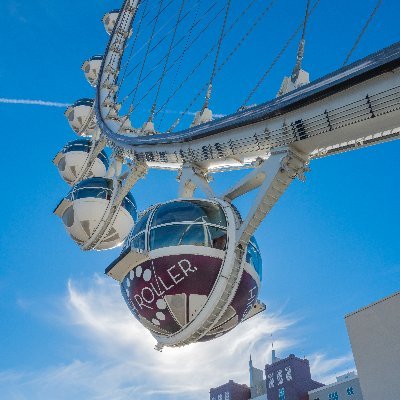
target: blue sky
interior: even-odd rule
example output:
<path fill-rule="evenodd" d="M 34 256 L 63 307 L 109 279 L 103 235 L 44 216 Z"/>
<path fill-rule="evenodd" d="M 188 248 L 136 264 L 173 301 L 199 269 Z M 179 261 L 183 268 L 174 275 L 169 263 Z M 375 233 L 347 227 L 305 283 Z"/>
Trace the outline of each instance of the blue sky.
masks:
<path fill-rule="evenodd" d="M 62 107 L 0 103 L 2 124 L 3 166 L 2 226 L 0 230 L 1 267 L 0 272 L 0 392 L 3 399 L 163 399 L 207 399 L 209 388 L 233 379 L 245 384 L 248 379 L 246 368 L 250 351 L 256 365 L 261 367 L 268 361 L 272 337 L 281 357 L 291 352 L 311 359 L 314 377 L 329 384 L 336 374 L 355 368 L 344 322 L 344 314 L 399 290 L 400 266 L 398 247 L 399 228 L 398 177 L 400 143 L 394 142 L 313 162 L 306 183 L 294 182 L 257 232 L 264 263 L 264 279 L 261 297 L 269 309 L 265 315 L 243 325 L 230 334 L 211 343 L 158 353 L 153 350 L 154 340 L 134 321 L 120 296 L 118 287 L 103 275 L 104 268 L 118 255 L 118 250 L 99 253 L 83 253 L 70 240 L 52 211 L 68 189 L 50 161 L 62 146 L 74 137 L 65 120 Z M 0 4 L 3 57 L 0 62 L 0 99 L 25 99 L 70 103 L 81 97 L 93 97 L 93 90 L 85 81 L 80 66 L 85 59 L 104 50 L 107 38 L 100 20 L 106 10 L 120 7 L 118 0 L 57 1 L 3 0 Z M 272 60 L 305 11 L 299 2 L 280 0 L 253 39 L 216 84 L 212 105 L 214 112 L 224 114 L 234 110 Z M 304 65 L 314 79 L 339 68 L 376 1 L 322 1 L 310 23 Z M 387 0 L 383 5 L 352 58 L 357 59 L 399 40 L 398 14 L 400 6 L 396 0 Z M 177 185 L 174 173 L 153 171 L 132 190 L 140 208 L 176 197 Z M 261 102 L 272 98 L 293 66 L 296 47 L 294 43 L 273 71 L 253 101 Z M 241 173 L 232 173 L 214 178 L 221 193 Z M 242 67 L 243 60 L 251 60 L 252 74 Z M 247 208 L 243 200 L 238 207 Z"/>

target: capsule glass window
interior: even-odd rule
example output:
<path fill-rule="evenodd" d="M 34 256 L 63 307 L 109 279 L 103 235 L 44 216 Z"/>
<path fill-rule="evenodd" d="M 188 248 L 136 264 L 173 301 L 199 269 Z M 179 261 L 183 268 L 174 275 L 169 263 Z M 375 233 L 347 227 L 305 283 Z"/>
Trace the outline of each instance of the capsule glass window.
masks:
<path fill-rule="evenodd" d="M 223 250 L 226 247 L 227 235 L 224 229 L 214 227 L 203 224 L 172 224 L 151 229 L 150 238 L 150 250 L 174 246 L 185 245 L 204 246 Z"/>
<path fill-rule="evenodd" d="M 124 199 L 122 203 L 121 202 L 122 207 L 123 207 L 129 212 L 135 222 L 137 218 L 137 208 L 136 203 L 132 195 L 129 193 Z"/>
<path fill-rule="evenodd" d="M 160 225 L 177 222 L 208 223 L 226 227 L 227 225 L 226 219 L 222 208 L 218 205 L 213 203 L 196 201 L 180 201 L 165 204 L 160 206 L 155 213 L 152 223 L 153 227 Z"/>
<path fill-rule="evenodd" d="M 88 198 L 109 199 L 111 196 L 111 190 L 103 188 L 88 187 L 86 188 L 76 188 L 69 193 L 68 198 L 72 201 L 77 199 Z"/>
<path fill-rule="evenodd" d="M 137 223 L 132 231 L 132 237 L 137 235 L 140 232 L 145 230 L 147 225 L 148 220 L 150 215 L 150 212 L 148 212 L 148 213 L 141 217 Z"/>
<path fill-rule="evenodd" d="M 136 249 L 145 250 L 146 246 L 145 234 L 143 231 L 142 233 L 133 238 L 130 242 L 130 247 L 134 249 Z"/>
<path fill-rule="evenodd" d="M 257 244 L 254 239 L 253 237 L 252 240 L 249 244 L 247 248 L 246 261 L 253 266 L 260 278 L 261 281 L 262 279 L 262 261 L 259 249 L 258 248 Z"/>

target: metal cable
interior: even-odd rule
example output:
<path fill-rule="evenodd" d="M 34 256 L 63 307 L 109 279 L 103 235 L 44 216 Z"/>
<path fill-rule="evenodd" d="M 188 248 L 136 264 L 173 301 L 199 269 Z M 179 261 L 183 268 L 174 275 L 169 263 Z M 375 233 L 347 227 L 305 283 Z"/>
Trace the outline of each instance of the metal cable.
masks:
<path fill-rule="evenodd" d="M 271 9 L 277 0 L 271 0 L 269 4 L 267 5 L 263 11 L 257 18 L 247 31 L 241 38 L 235 46 L 220 65 L 219 66 L 216 72 L 217 75 L 222 69 L 230 60 L 233 56 L 248 38 L 257 26 L 268 13 Z"/>
<path fill-rule="evenodd" d="M 158 87 L 155 98 L 153 103 L 152 108 L 150 115 L 151 120 L 153 119 L 155 110 L 162 85 L 163 81 L 164 81 L 168 64 L 172 50 L 173 45 L 175 40 L 176 34 L 181 21 L 181 17 L 185 4 L 185 0 L 182 0 L 180 8 L 178 14 L 177 20 L 170 44 L 165 61 L 162 73 L 160 78 Z"/>
<path fill-rule="evenodd" d="M 152 69 L 147 73 L 147 75 L 140 80 L 137 85 L 138 89 L 146 79 L 150 76 L 153 71 L 157 69 L 160 63 L 164 61 L 167 56 L 168 55 L 164 55 L 161 59 L 156 62 Z M 173 29 L 171 29 L 159 42 L 150 49 L 149 54 L 151 54 L 170 34 Z M 174 43 L 176 44 L 172 47 L 172 51 L 185 39 L 186 35 L 183 35 L 179 40 Z M 126 77 L 133 73 L 140 64 L 139 62 L 127 73 Z M 135 88 L 129 92 L 124 98 L 121 103 L 123 104 L 135 90 Z M 144 97 L 145 98 L 151 91 L 159 81 L 158 79 L 150 90 Z M 187 17 L 190 13 L 190 10 L 182 17 L 181 21 Z M 198 0 L 197 3 L 198 5 L 202 0 Z M 133 104 L 133 101 L 130 103 Z"/>
<path fill-rule="evenodd" d="M 348 54 L 342 66 L 346 66 L 350 58 L 358 46 L 358 45 L 366 31 L 369 25 L 375 16 L 382 2 L 382 0 L 378 0 L 374 9 L 369 17 L 367 21 L 356 40 L 352 48 Z"/>
<path fill-rule="evenodd" d="M 187 32 L 175 43 L 174 48 L 178 45 L 179 45 L 181 41 L 182 41 L 186 38 Z M 129 72 L 127 75 L 128 76 L 136 70 L 140 65 L 140 63 L 137 63 Z M 164 55 L 156 64 L 158 65 L 160 63 L 164 61 L 165 57 Z M 196 25 L 205 17 L 208 11 L 202 16 L 203 17 L 196 22 Z M 210 11 L 215 5 L 216 5 L 217 1 L 215 1 L 212 7 L 209 8 Z M 197 1 L 196 5 L 198 5 L 202 2 L 200 1 L 201 0 Z M 169 34 L 169 33 L 163 37 L 166 38 Z M 152 52 L 152 51 L 154 48 L 153 49 L 149 51 Z"/>
<path fill-rule="evenodd" d="M 159 110 L 155 114 L 155 116 L 164 108 L 169 101 L 182 87 L 193 75 L 196 71 L 202 64 L 212 53 L 216 47 L 216 43 L 208 52 L 203 58 L 193 69 L 186 77 L 172 95 L 169 96 L 167 100 Z M 192 42 L 191 45 L 198 40 L 201 36 L 216 19 L 223 10 L 223 7 L 213 18 L 202 30 Z M 158 82 L 157 80 L 153 85 L 147 92 L 140 100 L 138 104 L 147 97 L 147 96 L 152 90 Z M 171 69 L 173 65 L 168 68 L 167 73 Z"/>
<path fill-rule="evenodd" d="M 189 80 L 206 59 L 209 57 L 216 48 L 218 44 L 218 42 L 214 44 L 200 61 L 186 77 L 180 84 L 177 88 L 167 99 L 161 107 L 155 114 L 156 115 L 165 108 L 170 101 L 178 92 Z M 246 14 L 249 10 L 258 0 L 252 0 L 236 19 L 232 23 L 229 27 L 224 33 L 224 37 L 228 35 L 231 31 L 237 24 Z M 200 90 L 193 100 L 188 108 L 182 113 L 178 119 L 184 115 L 188 110 L 194 102 L 201 95 L 207 87 L 209 83 L 207 82 Z M 221 67 L 218 67 L 217 73 L 220 71 Z M 171 127 L 168 131 L 169 132 L 171 131 Z M 178 125 L 174 123 L 175 126 Z"/>
<path fill-rule="evenodd" d="M 191 27 L 186 37 L 186 40 L 185 45 L 178 60 L 178 65 L 176 70 L 172 81 L 170 85 L 169 93 L 173 92 L 172 91 L 175 86 L 177 77 L 181 68 L 184 57 L 188 49 L 190 39 L 191 39 L 194 27 L 195 27 L 198 16 L 199 10 L 199 5 L 200 3 L 198 1 L 196 11 Z M 161 116 L 159 122 L 159 129 L 161 129 L 161 126 L 163 122 L 166 110 L 165 107 L 163 113 Z M 216 4 L 216 2 L 214 2 L 214 7 Z"/>
<path fill-rule="evenodd" d="M 277 63 L 280 59 L 291 43 L 295 38 L 303 27 L 304 23 L 302 22 L 284 45 L 280 51 L 271 64 L 252 90 L 244 101 L 242 105 L 239 109 L 246 107 L 249 101 L 254 95 L 258 90 L 262 84 L 273 68 Z M 319 4 L 321 0 L 316 0 L 309 14 L 309 17 L 314 12 L 316 8 Z"/>
<path fill-rule="evenodd" d="M 149 50 L 149 54 L 151 54 L 164 40 L 168 38 L 172 30 L 173 29 L 171 29 Z M 139 61 L 134 67 L 130 69 L 128 73 L 127 72 L 126 77 L 130 76 L 141 64 Z M 155 34 L 154 36 L 157 36 L 164 28 L 173 18 L 173 15 Z M 138 55 L 148 42 L 148 40 L 135 54 L 134 56 Z M 166 10 L 166 8 L 175 0 L 171 0 L 163 9 L 161 13 Z M 164 59 L 164 58 L 160 61 L 161 63 Z M 198 0 L 199 3 L 202 0 Z M 151 20 L 153 21 L 155 17 Z M 149 25 L 151 22 L 150 20 Z"/>
<path fill-rule="evenodd" d="M 305 15 L 302 33 L 302 36 L 299 45 L 297 53 L 297 60 L 294 68 L 292 72 L 291 79 L 292 83 L 295 83 L 298 79 L 301 68 L 302 62 L 304 56 L 305 38 L 307 25 L 309 18 L 310 14 L 309 12 L 310 8 L 311 0 L 307 0 L 306 12 Z"/>
<path fill-rule="evenodd" d="M 143 20 L 146 18 L 150 11 L 147 11 L 148 6 L 151 0 L 147 0 L 143 10 L 143 12 L 138 25 L 133 43 L 132 44 L 128 58 L 124 66 L 122 77 L 118 86 L 121 87 L 126 77 L 127 70 L 129 63 L 130 63 L 133 56 L 133 51 L 137 42 L 142 24 Z"/>
<path fill-rule="evenodd" d="M 211 92 L 213 83 L 216 73 L 217 66 L 219 58 L 223 40 L 225 36 L 225 31 L 231 3 L 231 0 L 227 0 L 225 16 L 224 15 L 224 20 L 222 25 L 221 32 L 219 38 L 218 45 L 215 58 L 211 75 L 208 87 L 208 91 L 206 97 L 205 104 L 204 102 L 203 110 L 207 107 L 211 96 Z"/>
<path fill-rule="evenodd" d="M 152 73 L 159 68 L 161 62 L 165 62 L 165 61 L 168 56 L 168 52 L 162 57 L 163 58 L 154 64 L 154 65 L 140 81 L 138 84 L 139 87 L 143 84 Z M 171 52 L 182 41 L 183 41 L 184 37 L 177 42 L 174 43 L 176 44 L 172 47 Z M 180 20 L 179 22 L 182 22 L 190 13 L 190 11 L 188 11 Z M 150 52 L 149 55 L 160 43 L 161 45 L 161 41 L 160 40 L 153 48 Z M 158 84 L 161 79 L 161 77 L 154 83 L 156 84 L 151 87 L 153 88 Z M 131 95 L 133 91 L 132 91 L 127 94 L 127 95 L 124 100 Z M 171 31 L 162 40 L 170 35 Z"/>
<path fill-rule="evenodd" d="M 276 1 L 277 0 L 271 0 L 271 1 L 250 27 L 247 31 L 241 38 L 233 49 L 226 57 L 222 63 L 218 67 L 215 74 L 217 75 L 222 69 L 230 60 L 233 56 L 254 30 L 256 27 L 268 13 Z M 179 123 L 181 119 L 189 110 L 199 97 L 204 91 L 207 88 L 208 84 L 207 82 L 198 92 L 184 111 L 180 115 L 180 116 L 169 129 L 168 132 L 172 132 Z M 247 12 L 250 7 L 256 2 L 254 1 L 243 11 Z"/>
<path fill-rule="evenodd" d="M 154 22 L 150 38 L 148 42 L 148 43 L 145 55 L 143 61 L 138 80 L 138 83 L 135 88 L 133 92 L 133 98 L 131 104 L 132 104 L 136 96 L 140 80 L 146 63 L 150 48 L 152 40 L 153 40 L 155 32 L 159 17 L 160 16 L 163 3 L 164 0 L 161 0 L 160 3 L 158 11 L 154 19 Z"/>

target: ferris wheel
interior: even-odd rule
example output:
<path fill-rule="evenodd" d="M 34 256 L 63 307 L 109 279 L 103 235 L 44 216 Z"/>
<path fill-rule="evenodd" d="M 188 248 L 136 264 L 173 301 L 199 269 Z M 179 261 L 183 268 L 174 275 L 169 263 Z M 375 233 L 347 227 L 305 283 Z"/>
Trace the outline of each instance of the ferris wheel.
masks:
<path fill-rule="evenodd" d="M 125 0 L 120 9 L 107 12 L 102 21 L 110 37 L 104 54 L 91 57 L 82 66 L 86 79 L 95 89 L 95 98 L 77 100 L 65 113 L 68 123 L 79 138 L 66 144 L 53 160 L 62 178 L 71 188 L 54 211 L 61 219 L 70 237 L 84 250 L 105 250 L 122 246 L 121 254 L 105 272 L 120 283 L 122 296 L 133 315 L 157 339 L 156 349 L 185 346 L 191 343 L 211 340 L 227 333 L 246 320 L 265 310 L 265 306 L 258 298 L 262 277 L 261 255 L 254 235 L 258 227 L 294 179 L 304 180 L 311 160 L 397 139 L 400 131 L 400 42 L 347 66 L 350 57 L 382 2 L 377 3 L 341 69 L 313 82 L 302 68 L 307 24 L 319 2 L 306 1 L 305 16 L 266 71 L 256 83 L 238 109 L 226 116 L 213 115 L 211 104 L 220 74 L 267 16 L 277 0 L 266 3 L 253 0 L 238 8 L 233 7 L 230 0 L 188 2 L 184 0 Z M 180 183 L 177 197 L 167 202 L 153 205 L 139 212 L 131 188 L 152 169 L 175 170 Z M 292 75 L 285 77 L 276 98 L 260 105 L 248 105 L 282 55 L 299 34 L 301 36 Z M 212 184 L 212 173 L 248 169 L 248 174 L 223 193 L 217 193 Z M 257 189 L 257 194 L 247 215 L 242 216 L 234 204 L 235 199 Z M 233 48 L 223 50 L 230 35 L 236 38 Z M 170 104 L 179 104 L 179 112 L 171 112 Z M 203 191 L 204 197 L 195 197 L 196 190 Z M 187 103 L 182 107 L 177 99 Z M 192 115 L 192 107 L 199 107 Z"/>

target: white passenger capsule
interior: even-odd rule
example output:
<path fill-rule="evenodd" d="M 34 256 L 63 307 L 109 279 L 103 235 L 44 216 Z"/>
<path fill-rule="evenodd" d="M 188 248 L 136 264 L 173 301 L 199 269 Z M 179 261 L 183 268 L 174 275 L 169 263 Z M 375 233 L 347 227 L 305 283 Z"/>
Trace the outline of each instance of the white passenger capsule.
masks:
<path fill-rule="evenodd" d="M 96 55 L 85 61 L 82 66 L 82 70 L 84 71 L 85 76 L 87 80 L 91 86 L 96 87 L 103 59 L 103 55 Z"/>
<path fill-rule="evenodd" d="M 82 245 L 91 240 L 100 224 L 106 217 L 113 194 L 114 187 L 113 180 L 104 178 L 91 178 L 82 181 L 73 187 L 69 193 L 60 203 L 54 212 L 57 215 L 62 218 L 65 227 L 70 236 L 77 244 Z M 137 216 L 137 209 L 135 201 L 130 192 L 123 200 L 105 233 L 105 235 L 95 248 L 97 250 L 102 250 L 114 248 L 122 243 L 128 235 L 133 226 Z"/>
<path fill-rule="evenodd" d="M 120 10 L 116 9 L 105 14 L 102 20 L 103 23 L 106 30 L 108 34 L 111 34 L 112 33 L 114 28 L 117 21 Z"/>
<path fill-rule="evenodd" d="M 93 107 L 94 105 L 94 100 L 85 98 L 77 101 L 72 105 L 68 107 L 64 114 L 67 119 L 69 124 L 74 131 L 76 133 L 80 136 L 91 136 L 94 132 L 96 128 L 96 119 Z"/>
<path fill-rule="evenodd" d="M 89 159 L 92 142 L 90 140 L 82 138 L 67 143 L 64 147 L 56 156 L 53 161 L 53 162 L 57 167 L 60 174 L 64 181 L 71 185 L 74 183 L 83 171 Z M 88 177 L 103 177 L 106 175 L 109 165 L 109 160 L 105 151 L 103 149 L 98 155 L 90 168 L 85 175 Z"/>
<path fill-rule="evenodd" d="M 106 270 L 107 274 L 120 282 L 123 297 L 134 316 L 147 328 L 158 341 L 159 348 L 166 346 L 176 347 L 199 341 L 208 341 L 229 332 L 240 323 L 266 308 L 257 299 L 260 286 L 262 269 L 261 258 L 256 242 L 253 238 L 247 248 L 238 255 L 235 240 L 236 224 L 240 218 L 235 209 L 228 203 L 218 200 L 186 200 L 182 199 L 159 205 L 152 208 L 140 218 L 125 243 L 120 257 Z"/>

